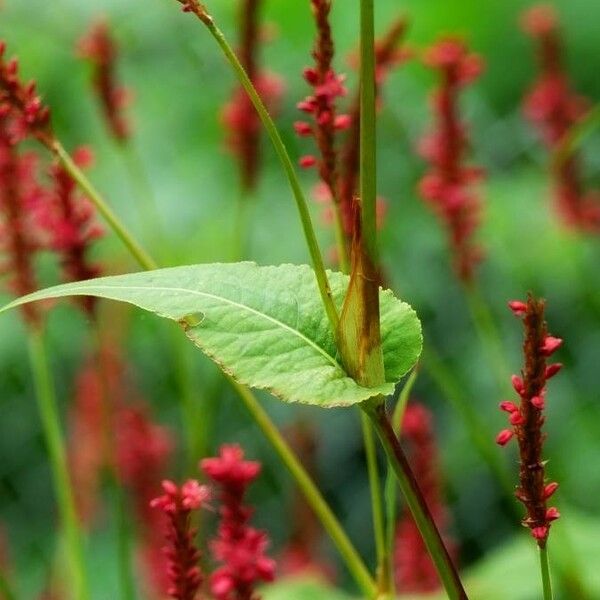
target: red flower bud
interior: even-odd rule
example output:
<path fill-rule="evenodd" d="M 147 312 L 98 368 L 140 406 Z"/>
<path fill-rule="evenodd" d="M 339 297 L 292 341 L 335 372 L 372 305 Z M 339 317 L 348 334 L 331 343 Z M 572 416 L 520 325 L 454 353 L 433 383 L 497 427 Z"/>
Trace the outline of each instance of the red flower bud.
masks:
<path fill-rule="evenodd" d="M 306 156 L 301 157 L 299 161 L 299 165 L 303 168 L 310 168 L 316 165 L 317 164 L 317 160 L 314 156 L 310 155 L 306 155 Z"/>
<path fill-rule="evenodd" d="M 546 356 L 550 356 L 562 345 L 563 341 L 562 339 L 550 336 L 547 336 L 545 339 L 541 349 L 542 354 Z"/>
<path fill-rule="evenodd" d="M 303 75 L 308 84 L 315 86 L 319 81 L 319 76 L 317 72 L 314 68 L 308 67 L 303 70 Z"/>
<path fill-rule="evenodd" d="M 556 520 L 561 517 L 560 513 L 556 507 L 551 507 L 547 509 L 546 514 L 546 518 L 548 521 L 552 521 Z"/>
<path fill-rule="evenodd" d="M 562 363 L 553 363 L 546 368 L 545 374 L 545 378 L 548 379 L 552 378 L 555 375 L 560 371 L 562 367 Z"/>
<path fill-rule="evenodd" d="M 339 130 L 344 130 L 349 128 L 352 122 L 351 116 L 347 114 L 341 114 L 336 117 L 334 123 L 334 127 Z"/>
<path fill-rule="evenodd" d="M 504 446 L 510 441 L 514 434 L 515 433 L 511 430 L 505 429 L 501 431 L 500 431 L 498 435 L 496 437 L 496 443 L 500 445 L 500 446 Z"/>
<path fill-rule="evenodd" d="M 538 527 L 531 529 L 531 533 L 534 538 L 539 541 L 542 541 L 546 539 L 548 532 L 549 528 L 546 526 L 540 526 L 542 527 Z"/>
<path fill-rule="evenodd" d="M 501 410 L 510 413 L 512 413 L 518 410 L 518 408 L 514 402 L 510 401 L 504 401 L 499 404 Z"/>
<path fill-rule="evenodd" d="M 308 136 L 312 134 L 312 130 L 311 126 L 307 123 L 302 121 L 298 121 L 294 123 L 294 128 L 296 132 L 299 136 Z"/>
<path fill-rule="evenodd" d="M 520 425 L 524 423 L 525 419 L 521 413 L 517 411 L 511 413 L 509 420 L 512 425 Z"/>
<path fill-rule="evenodd" d="M 521 396 L 522 396 L 525 391 L 524 386 L 524 384 L 522 378 L 516 375 L 512 375 L 511 380 L 513 387 L 517 393 Z"/>
<path fill-rule="evenodd" d="M 560 485 L 556 482 L 552 482 L 548 484 L 547 484 L 544 489 L 544 498 L 547 499 L 551 497 L 558 488 L 559 486 Z"/>
<path fill-rule="evenodd" d="M 531 400 L 531 404 L 536 408 L 540 410 L 543 410 L 545 406 L 545 401 L 542 395 L 538 396 L 534 396 Z"/>
<path fill-rule="evenodd" d="M 526 312 L 527 306 L 524 302 L 515 300 L 507 303 L 511 311 L 518 317 L 523 316 Z"/>

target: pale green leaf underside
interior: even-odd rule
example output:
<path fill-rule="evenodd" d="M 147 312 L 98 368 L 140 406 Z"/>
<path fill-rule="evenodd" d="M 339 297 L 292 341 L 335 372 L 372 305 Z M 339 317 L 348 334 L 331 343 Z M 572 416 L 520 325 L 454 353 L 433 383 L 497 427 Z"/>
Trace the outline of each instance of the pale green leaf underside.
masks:
<path fill-rule="evenodd" d="M 411 307 L 397 299 L 388 291 L 380 292 L 382 343 L 387 383 L 376 388 L 362 388 L 345 373 L 339 362 L 332 332 L 320 300 L 314 273 L 308 266 L 285 265 L 264 267 L 246 263 L 186 266 L 103 278 L 57 286 L 28 295 L 9 304 L 3 311 L 31 301 L 58 297 L 87 295 L 127 302 L 166 318 L 185 323 L 186 334 L 196 345 L 238 381 L 252 387 L 268 390 L 285 401 L 325 406 L 343 406 L 358 403 L 376 395 L 392 393 L 395 384 L 417 361 L 422 345 L 420 322 Z M 349 277 L 330 271 L 329 277 L 336 306 L 341 307 Z"/>

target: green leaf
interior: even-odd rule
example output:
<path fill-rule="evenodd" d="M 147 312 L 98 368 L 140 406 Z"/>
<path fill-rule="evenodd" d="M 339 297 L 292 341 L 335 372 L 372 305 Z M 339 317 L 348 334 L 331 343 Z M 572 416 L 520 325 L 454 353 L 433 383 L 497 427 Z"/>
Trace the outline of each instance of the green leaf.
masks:
<path fill-rule="evenodd" d="M 327 407 L 353 405 L 376 395 L 392 393 L 395 385 L 416 362 L 421 351 L 422 339 L 420 322 L 411 307 L 395 298 L 390 291 L 381 291 L 381 333 L 387 383 L 371 388 L 360 386 L 344 372 L 337 354 L 333 335 L 320 299 L 313 271 L 307 266 L 288 265 L 260 267 L 253 263 L 234 263 L 187 266 L 104 278 L 62 285 L 37 292 L 14 301 L 2 311 L 33 301 L 68 296 L 88 295 L 127 302 L 166 318 L 178 321 L 184 328 L 188 337 L 205 353 L 238 381 L 249 386 L 268 390 L 283 400 Z M 335 303 L 341 307 L 349 278 L 341 273 L 328 273 Z"/>

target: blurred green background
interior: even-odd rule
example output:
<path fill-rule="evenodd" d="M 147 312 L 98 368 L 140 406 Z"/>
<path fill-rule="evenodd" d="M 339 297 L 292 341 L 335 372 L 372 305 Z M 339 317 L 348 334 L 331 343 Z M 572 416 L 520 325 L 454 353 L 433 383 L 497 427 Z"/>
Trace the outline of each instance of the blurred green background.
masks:
<path fill-rule="evenodd" d="M 471 124 L 474 163 L 485 166 L 489 179 L 482 187 L 486 216 L 479 237 L 487 252 L 478 280 L 498 323 L 508 363 L 516 371 L 520 363 L 520 327 L 505 308 L 507 299 L 522 298 L 528 289 L 547 298 L 550 330 L 566 340 L 560 356 L 568 368 L 552 383 L 549 399 L 546 452 L 552 478 L 562 483 L 555 500 L 564 517 L 555 528 L 571 529 L 575 555 L 600 599 L 597 567 L 600 562 L 600 469 L 598 465 L 600 431 L 600 239 L 565 231 L 552 211 L 546 152 L 520 112 L 521 100 L 536 72 L 532 44 L 517 27 L 518 14 L 530 3 L 513 0 L 481 3 L 474 0 L 377 0 L 377 23 L 381 32 L 397 14 L 409 15 L 408 43 L 419 50 L 444 33 L 460 33 L 486 60 L 486 74 L 463 97 L 464 114 Z M 232 260 L 238 167 L 224 149 L 219 112 L 236 83 L 208 34 L 172 0 L 54 0 L 4 0 L 0 15 L 0 37 L 8 42 L 8 54 L 19 55 L 24 77 L 35 78 L 46 102 L 52 107 L 56 132 L 68 148 L 91 143 L 97 158 L 90 177 L 136 234 L 144 235 L 123 156 L 107 134 L 89 85 L 90 67 L 75 56 L 74 45 L 97 16 L 107 16 L 120 46 L 119 79 L 135 93 L 130 110 L 135 144 L 151 182 L 169 242 L 168 248 L 146 239 L 153 252 L 171 265 Z M 496 407 L 501 398 L 449 262 L 444 232 L 414 190 L 425 167 L 413 148 L 431 118 L 426 99 L 435 77 L 415 59 L 393 72 L 386 85 L 379 121 L 379 188 L 390 208 L 381 237 L 382 257 L 394 290 L 418 310 L 427 335 L 457 379 L 462 393 L 494 432 L 505 424 Z M 53 554 L 55 510 L 48 466 L 31 387 L 23 328 L 17 319 L 3 316 L 0 321 L 0 519 L 9 541 L 11 558 L 22 598 L 34 598 L 45 580 Z M 461 547 L 461 563 L 483 581 L 497 581 L 497 587 L 480 587 L 474 599 L 539 599 L 533 547 L 510 519 L 502 493 L 470 441 L 463 423 L 425 371 L 418 380 L 413 395 L 434 409 L 453 532 Z M 373 557 L 368 491 L 357 412 L 284 406 L 263 394 L 264 405 L 282 427 L 304 418 L 318 429 L 318 481 L 363 554 Z M 189 348 L 200 403 L 215 395 L 205 412 L 211 452 L 222 442 L 236 440 L 266 465 L 262 481 L 253 492 L 257 523 L 271 532 L 276 552 L 286 543 L 293 484 L 229 388 L 222 385 L 216 369 L 199 353 Z M 264 0 L 264 20 L 275 28 L 274 38 L 263 48 L 264 65 L 285 79 L 286 91 L 278 122 L 293 156 L 312 150 L 312 142 L 294 137 L 295 103 L 308 93 L 300 72 L 308 63 L 314 28 L 306 0 Z M 291 194 L 269 144 L 264 140 L 264 167 L 252 211 L 247 257 L 262 264 L 308 262 Z M 169 326 L 136 311 L 122 337 L 131 373 L 160 421 L 181 432 L 182 424 L 167 342 Z M 600 96 L 600 3 L 588 0 L 554 2 L 561 16 L 566 47 L 566 62 L 575 88 L 596 103 Z M 66 410 L 89 332 L 84 319 L 63 303 L 51 312 L 49 338 L 56 383 Z M 118 597 L 110 528 L 100 525 L 91 537 L 88 551 L 97 600 Z M 333 13 L 338 68 L 347 72 L 351 87 L 357 80 L 345 57 L 357 47 L 358 2 L 336 1 Z M 135 269 L 115 237 L 106 235 L 96 252 L 112 273 Z M 237 1 L 211 0 L 207 3 L 228 36 L 234 40 Z M 600 135 L 585 141 L 586 173 L 591 185 L 600 183 Z M 301 173 L 307 190 L 315 183 L 315 172 Z M 516 469 L 513 449 L 497 450 Z M 332 243 L 330 230 L 318 227 L 325 247 Z M 173 464 L 174 477 L 183 471 L 182 459 Z M 53 268 L 47 265 L 45 284 L 53 281 Z M 340 567 L 341 585 L 353 589 Z M 337 556 L 325 540 L 325 549 L 335 562 Z"/>

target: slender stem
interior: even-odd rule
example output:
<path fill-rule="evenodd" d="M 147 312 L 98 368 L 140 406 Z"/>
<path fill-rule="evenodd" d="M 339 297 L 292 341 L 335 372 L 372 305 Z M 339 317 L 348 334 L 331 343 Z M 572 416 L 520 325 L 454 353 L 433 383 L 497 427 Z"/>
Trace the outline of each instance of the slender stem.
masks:
<path fill-rule="evenodd" d="M 378 257 L 376 221 L 376 97 L 375 64 L 374 17 L 374 0 L 361 0 L 361 16 L 360 20 L 361 36 L 360 81 L 360 195 L 362 206 L 362 230 L 367 254 L 372 264 L 378 265 Z"/>
<path fill-rule="evenodd" d="M 401 490 L 434 564 L 441 581 L 450 600 L 464 600 L 468 598 L 456 570 L 422 494 L 392 427 L 383 402 L 376 404 L 367 402 L 363 406 L 378 434 L 387 455 L 393 468 Z"/>
<path fill-rule="evenodd" d="M 553 600 L 554 596 L 553 596 L 550 573 L 549 566 L 547 546 L 543 548 L 539 548 L 539 553 L 541 574 L 543 589 L 543 596 L 544 600 Z"/>
<path fill-rule="evenodd" d="M 111 228 L 121 240 L 128 249 L 132 255 L 143 268 L 147 270 L 152 270 L 157 268 L 157 264 L 141 246 L 114 212 L 94 187 L 82 171 L 75 163 L 59 141 L 56 140 L 51 147 L 52 151 L 71 176 L 77 183 L 107 222 Z"/>
<path fill-rule="evenodd" d="M 344 273 L 349 273 L 349 263 L 346 239 L 346 236 L 344 232 L 344 226 L 342 213 L 339 203 L 334 201 L 333 203 L 335 216 L 334 223 L 336 244 L 338 255 L 340 270 Z"/>
<path fill-rule="evenodd" d="M 396 433 L 397 436 L 400 436 L 402 422 L 407 405 L 413 388 L 419 373 L 419 365 L 417 364 L 411 372 L 399 395 L 398 400 L 394 408 L 391 421 L 393 429 Z"/>
<path fill-rule="evenodd" d="M 16 600 L 17 597 L 9 583 L 8 579 L 6 575 L 0 571 L 0 596 L 5 600 Z"/>
<path fill-rule="evenodd" d="M 228 377 L 231 384 L 250 413 L 293 477 L 311 507 L 336 546 L 356 582 L 367 598 L 375 597 L 377 590 L 376 584 L 336 517 L 311 478 L 251 391 Z"/>
<path fill-rule="evenodd" d="M 509 368 L 506 362 L 501 340 L 499 333 L 489 308 L 476 284 L 464 285 L 464 290 L 471 316 L 478 335 L 486 353 L 494 373 L 499 390 L 506 392 L 510 392 L 509 379 Z"/>
<path fill-rule="evenodd" d="M 600 104 L 596 104 L 579 122 L 574 125 L 562 139 L 554 152 L 552 161 L 554 168 L 559 168 L 568 160 L 583 142 L 600 124 Z"/>
<path fill-rule="evenodd" d="M 295 199 L 316 277 L 320 294 L 333 331 L 337 332 L 339 319 L 337 310 L 334 304 L 322 256 L 318 244 L 307 203 L 300 184 L 295 168 L 280 134 L 263 102 L 243 67 L 221 31 L 201 7 L 197 6 L 198 12 L 194 12 L 204 24 L 216 41 L 252 102 L 271 140 L 287 177 Z M 181 3 L 185 4 L 185 0 L 177 0 Z"/>
<path fill-rule="evenodd" d="M 369 419 L 365 413 L 361 411 L 361 423 L 366 456 L 370 490 L 377 564 L 378 593 L 389 593 L 389 572 L 390 562 L 387 555 L 385 532 L 385 523 L 382 499 L 379 469 L 377 463 L 377 455 L 373 429 Z"/>
<path fill-rule="evenodd" d="M 61 522 L 64 531 L 71 573 L 74 597 L 78 600 L 86 600 L 90 598 L 84 564 L 81 534 L 76 511 L 73 490 L 68 470 L 64 438 L 61 428 L 52 379 L 45 350 L 42 330 L 30 328 L 29 337 L 29 349 L 32 372 L 43 430 L 47 447 Z"/>

